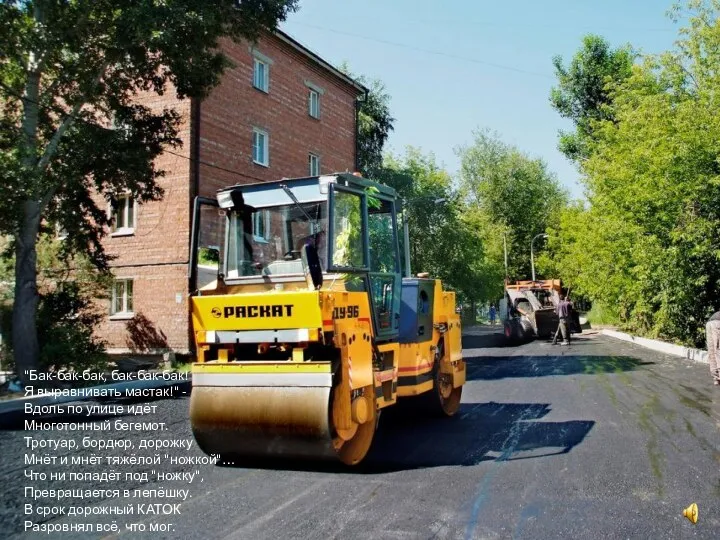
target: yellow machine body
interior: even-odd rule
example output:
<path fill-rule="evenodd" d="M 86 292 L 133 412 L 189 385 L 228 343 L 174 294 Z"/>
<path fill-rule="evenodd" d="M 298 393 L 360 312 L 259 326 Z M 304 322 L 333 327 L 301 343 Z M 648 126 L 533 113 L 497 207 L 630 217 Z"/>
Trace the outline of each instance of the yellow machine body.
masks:
<path fill-rule="evenodd" d="M 192 366 L 193 385 L 190 416 L 195 439 L 205 452 L 236 463 L 248 458 L 262 459 L 271 456 L 338 459 L 351 466 L 362 461 L 371 446 L 380 410 L 406 397 L 426 395 L 438 411 L 450 416 L 457 411 L 466 373 L 462 355 L 460 318 L 455 311 L 455 292 L 443 291 L 440 281 L 429 284 L 433 289 L 431 333 L 421 342 L 380 339 L 374 327 L 371 294 L 348 287 L 343 276 L 334 276 L 318 288 L 309 287 L 305 276 L 278 282 L 227 284 L 221 280 L 191 299 L 192 321 L 198 360 Z"/>

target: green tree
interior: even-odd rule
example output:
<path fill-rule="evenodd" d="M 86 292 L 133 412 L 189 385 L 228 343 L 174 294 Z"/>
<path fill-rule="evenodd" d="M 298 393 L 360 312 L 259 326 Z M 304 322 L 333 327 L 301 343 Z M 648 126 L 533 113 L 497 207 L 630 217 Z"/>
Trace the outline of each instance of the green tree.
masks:
<path fill-rule="evenodd" d="M 221 38 L 254 38 L 264 28 L 272 28 L 296 7 L 296 0 L 176 0 L 161 2 L 150 0 L 17 0 L 0 3 L 0 38 L 3 60 L 0 64 L 0 205 L 0 228 L 14 236 L 16 254 L 13 329 L 16 363 L 22 378 L 26 370 L 38 367 L 39 350 L 36 317 L 38 303 L 36 246 L 43 221 L 57 223 L 68 232 L 67 249 L 87 253 L 95 265 L 102 268 L 108 263 L 99 240 L 108 219 L 91 195 L 97 191 L 112 200 L 113 195 L 126 190 L 143 202 L 163 196 L 155 181 L 163 173 L 154 166 L 154 160 L 165 147 L 180 144 L 177 134 L 180 116 L 173 110 L 158 111 L 136 104 L 137 94 L 173 92 L 180 97 L 203 97 L 218 81 L 228 63 L 219 46 Z"/>
<path fill-rule="evenodd" d="M 370 80 L 362 75 L 354 75 L 346 62 L 339 67 L 341 71 L 353 78 L 368 88 L 368 93 L 359 104 L 358 117 L 358 162 L 359 172 L 371 179 L 379 174 L 383 165 L 383 153 L 385 145 L 391 132 L 394 128 L 394 120 L 390 111 L 390 96 L 387 92 L 384 83 L 377 79 Z"/>
<path fill-rule="evenodd" d="M 509 256 L 508 274 L 511 279 L 526 279 L 530 277 L 530 247 L 533 237 L 556 223 L 566 200 L 566 195 L 555 177 L 542 160 L 530 158 L 516 148 L 501 141 L 497 135 L 484 130 L 475 132 L 473 144 L 460 149 L 461 164 L 460 187 L 465 203 L 486 245 L 493 246 L 493 273 L 502 275 L 504 263 L 501 247 L 504 235 L 507 240 Z M 500 279 L 498 287 L 503 286 Z"/>
<path fill-rule="evenodd" d="M 562 279 L 565 286 L 572 289 L 574 298 L 580 297 L 590 299 L 601 306 L 615 318 L 619 317 L 622 306 L 626 306 L 632 293 L 633 278 L 630 272 L 631 266 L 633 245 L 641 237 L 636 230 L 616 220 L 598 208 L 577 201 L 570 204 L 561 211 L 559 221 L 548 229 L 548 250 L 539 257 L 537 265 L 542 272 L 551 272 Z"/>
<path fill-rule="evenodd" d="M 552 105 L 562 116 L 571 120 L 576 128 L 574 132 L 560 132 L 559 149 L 572 161 L 580 161 L 588 157 L 588 145 L 593 133 L 593 122 L 600 120 L 613 120 L 613 112 L 610 106 L 613 88 L 630 76 L 635 54 L 629 46 L 613 49 L 605 39 L 596 35 L 588 35 L 583 38 L 581 47 L 571 60 L 569 66 L 565 67 L 561 56 L 554 57 L 553 61 L 559 85 L 551 90 L 550 101 Z"/>
<path fill-rule="evenodd" d="M 612 120 L 602 119 L 592 123 L 593 137 L 588 158 L 582 166 L 588 195 L 588 208 L 566 215 L 558 234 L 559 250 L 558 263 L 563 269 L 582 268 L 572 279 L 595 301 L 612 308 L 626 327 L 641 333 L 699 346 L 702 342 L 706 317 L 720 305 L 720 131 L 720 79 L 716 76 L 720 59 L 720 0 L 688 2 L 680 13 L 688 13 L 688 22 L 675 49 L 659 56 L 648 56 L 612 94 Z"/>
<path fill-rule="evenodd" d="M 450 175 L 437 164 L 433 154 L 424 154 L 420 149 L 409 147 L 403 156 L 386 156 L 384 166 L 376 178 L 382 182 L 396 189 L 403 200 L 404 214 L 403 219 L 407 219 L 410 232 L 410 267 L 414 273 L 427 272 L 432 276 L 443 280 L 445 284 L 459 292 L 469 301 L 483 300 L 485 281 L 481 265 L 483 258 L 483 248 L 469 221 L 465 219 L 465 213 Z"/>
<path fill-rule="evenodd" d="M 106 314 L 96 300 L 106 298 L 112 281 L 112 275 L 106 271 L 99 271 L 83 253 L 68 257 L 62 240 L 57 239 L 54 234 L 42 233 L 37 244 L 38 268 L 38 327 L 39 361 L 41 369 L 59 369 L 71 366 L 77 369 L 102 368 L 107 360 L 104 350 L 105 344 L 94 335 L 94 329 Z M 5 368 L 13 365 L 13 342 L 11 333 L 12 287 L 3 288 L 3 284 L 12 282 L 14 257 L 10 255 L 0 259 L 0 331 L 3 345 L 0 357 Z M 0 249 L 9 247 L 10 242 L 0 241 Z"/>

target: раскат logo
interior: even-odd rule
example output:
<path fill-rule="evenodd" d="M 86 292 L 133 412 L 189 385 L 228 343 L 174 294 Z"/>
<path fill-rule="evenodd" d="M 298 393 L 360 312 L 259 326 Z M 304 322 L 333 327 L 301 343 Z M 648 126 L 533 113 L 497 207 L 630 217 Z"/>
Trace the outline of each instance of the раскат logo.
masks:
<path fill-rule="evenodd" d="M 258 305 L 236 306 L 226 306 L 222 308 L 216 307 L 211 309 L 212 316 L 216 318 L 224 317 L 225 318 L 259 318 L 282 317 L 288 317 L 293 315 L 293 304 L 277 304 L 275 305 Z"/>

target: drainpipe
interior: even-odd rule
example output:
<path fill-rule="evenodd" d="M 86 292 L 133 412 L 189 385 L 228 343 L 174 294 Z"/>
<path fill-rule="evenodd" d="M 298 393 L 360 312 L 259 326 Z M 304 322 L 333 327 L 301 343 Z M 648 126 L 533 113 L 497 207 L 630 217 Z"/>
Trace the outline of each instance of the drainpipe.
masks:
<path fill-rule="evenodd" d="M 193 199 L 199 195 L 200 179 L 200 129 L 201 107 L 201 100 L 198 98 L 191 98 L 191 115 L 190 138 L 191 139 L 190 152 L 190 209 L 193 209 Z M 190 221 L 192 224 L 192 216 L 190 216 Z"/>
<path fill-rule="evenodd" d="M 189 222 L 188 231 L 193 231 L 193 222 L 194 202 L 196 197 L 200 195 L 200 142 L 201 98 L 192 97 L 190 105 L 190 159 L 189 182 Z M 187 316 L 188 342 L 191 353 L 194 354 L 194 338 L 192 330 L 192 320 L 191 311 L 188 307 Z M 197 277 L 194 272 L 189 272 L 187 281 L 188 289 L 188 294 L 195 290 L 197 281 Z M 187 240 L 188 256 L 188 261 L 192 260 L 191 247 L 191 237 L 190 234 Z"/>

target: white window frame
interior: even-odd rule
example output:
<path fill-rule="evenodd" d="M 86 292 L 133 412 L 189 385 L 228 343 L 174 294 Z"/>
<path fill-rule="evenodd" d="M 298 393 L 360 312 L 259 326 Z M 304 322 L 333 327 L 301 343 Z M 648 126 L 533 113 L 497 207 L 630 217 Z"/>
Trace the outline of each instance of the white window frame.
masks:
<path fill-rule="evenodd" d="M 256 56 L 253 60 L 253 86 L 257 89 L 262 91 L 269 94 L 269 80 L 270 64 L 262 59 Z M 263 76 L 261 81 L 258 81 L 259 75 L 259 66 L 263 66 Z"/>
<path fill-rule="evenodd" d="M 134 280 L 131 278 L 118 278 L 113 282 L 110 301 L 110 315 L 111 319 L 131 319 L 134 315 Z M 118 298 L 118 286 L 120 283 L 124 283 L 121 304 L 121 310 L 116 310 L 115 308 Z M 130 286 L 130 293 L 128 296 L 128 283 Z"/>
<path fill-rule="evenodd" d="M 320 155 L 310 152 L 308 157 L 309 171 L 309 176 L 320 176 Z"/>
<path fill-rule="evenodd" d="M 121 132 L 126 137 L 130 135 L 131 128 L 130 124 L 126 122 L 122 122 L 118 121 L 116 115 L 112 114 L 110 125 L 111 130 L 117 132 Z"/>
<path fill-rule="evenodd" d="M 308 112 L 311 117 L 316 119 L 320 119 L 320 93 L 314 89 L 310 89 L 309 92 L 308 104 L 309 108 Z"/>
<path fill-rule="evenodd" d="M 265 210 L 257 210 L 252 216 L 252 234 L 254 242 L 263 243 L 269 243 L 270 237 L 271 216 L 269 211 Z M 262 224 L 263 234 L 257 234 L 259 224 Z"/>
<path fill-rule="evenodd" d="M 137 218 L 137 205 L 134 199 L 130 193 L 124 193 L 116 196 L 116 209 L 111 204 L 109 211 L 112 222 L 111 225 L 112 231 L 111 236 L 117 236 L 130 235 L 134 234 Z M 118 227 L 118 217 L 122 214 L 124 226 Z M 130 209 L 132 206 L 132 223 L 130 223 Z"/>
<path fill-rule="evenodd" d="M 254 163 L 265 167 L 269 167 L 269 137 L 268 132 L 259 128 L 253 128 L 252 154 L 252 158 Z M 260 145 L 256 142 L 256 138 L 261 136 L 263 137 L 263 146 L 262 151 L 264 160 L 259 160 L 256 154 L 256 149 Z"/>
<path fill-rule="evenodd" d="M 308 100 L 308 113 L 312 118 L 320 119 L 321 113 L 321 96 L 323 96 L 325 92 L 325 89 L 308 80 L 304 81 L 305 86 L 309 89 Z M 313 93 L 317 95 L 317 108 L 316 115 L 313 114 L 312 103 Z"/>

